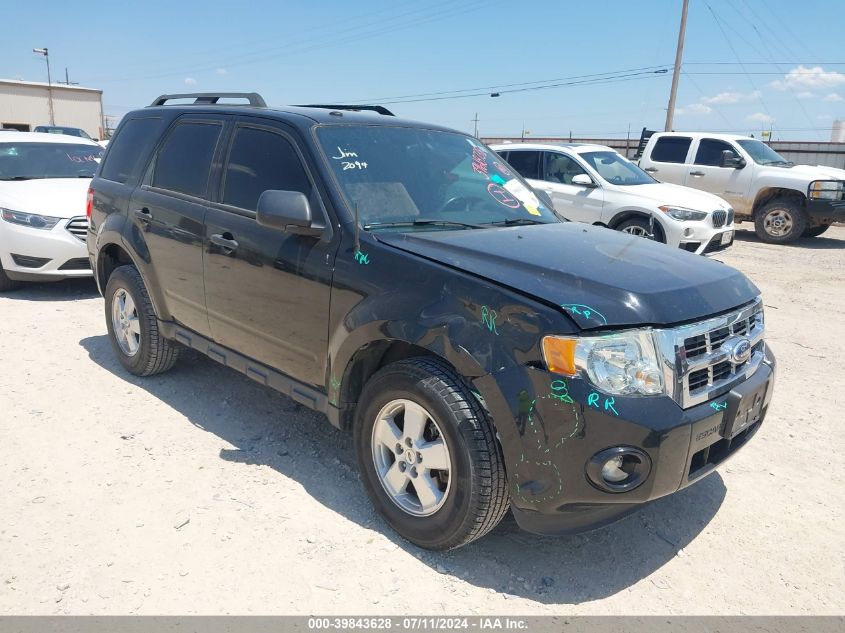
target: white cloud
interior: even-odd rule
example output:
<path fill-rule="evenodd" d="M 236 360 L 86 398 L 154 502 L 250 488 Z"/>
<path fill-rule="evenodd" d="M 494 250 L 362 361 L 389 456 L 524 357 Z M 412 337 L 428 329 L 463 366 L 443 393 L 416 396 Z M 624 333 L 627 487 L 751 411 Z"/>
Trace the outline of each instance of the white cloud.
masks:
<path fill-rule="evenodd" d="M 184 79 L 184 81 L 185 85 L 192 86 L 196 85 L 197 84 L 197 80 L 191 77 L 188 77 Z"/>
<path fill-rule="evenodd" d="M 219 68 L 215 69 L 215 74 L 220 75 L 224 75 L 228 74 L 228 72 L 226 68 Z"/>
<path fill-rule="evenodd" d="M 820 66 L 810 68 L 800 65 L 798 67 L 788 72 L 783 79 L 774 81 L 770 85 L 777 90 L 800 89 L 807 89 L 809 90 L 830 88 L 845 84 L 845 74 L 834 71 L 826 71 Z"/>
<path fill-rule="evenodd" d="M 745 118 L 745 121 L 750 122 L 755 122 L 765 124 L 773 123 L 775 121 L 774 117 L 762 112 L 757 112 L 750 115 Z"/>
<path fill-rule="evenodd" d="M 796 94 L 796 97 L 800 99 L 810 99 L 815 97 L 815 93 L 808 91 L 803 91 Z"/>
<path fill-rule="evenodd" d="M 734 92 L 723 92 L 711 97 L 705 97 L 702 99 L 702 103 L 715 105 L 726 104 L 733 104 L 750 101 L 757 99 L 762 95 L 759 89 L 748 93 Z"/>
<path fill-rule="evenodd" d="M 712 113 L 712 108 L 701 103 L 694 103 L 684 107 L 676 109 L 676 114 L 681 115 L 706 115 Z"/>
<path fill-rule="evenodd" d="M 840 102 L 844 100 L 842 96 L 837 93 L 831 93 L 827 95 L 822 99 L 825 102 Z"/>

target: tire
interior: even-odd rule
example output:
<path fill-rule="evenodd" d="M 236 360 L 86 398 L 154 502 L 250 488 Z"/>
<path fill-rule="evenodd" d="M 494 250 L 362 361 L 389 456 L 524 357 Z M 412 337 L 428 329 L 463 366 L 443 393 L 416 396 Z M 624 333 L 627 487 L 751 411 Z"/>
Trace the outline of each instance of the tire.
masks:
<path fill-rule="evenodd" d="M 109 338 L 117 358 L 126 370 L 137 376 L 149 376 L 169 370 L 177 360 L 179 348 L 176 343 L 163 337 L 159 330 L 155 313 L 142 277 L 134 266 L 124 265 L 115 269 L 107 281 L 105 292 L 105 314 Z M 123 312 L 123 319 L 118 315 Z"/>
<path fill-rule="evenodd" d="M 792 242 L 800 237 L 807 228 L 807 216 L 801 204 L 788 198 L 772 200 L 754 213 L 755 233 L 764 242 L 772 244 L 784 244 Z"/>
<path fill-rule="evenodd" d="M 0 263 L 0 292 L 10 291 L 16 289 L 22 285 L 18 281 L 10 279 L 6 274 L 2 266 L 2 263 Z"/>
<path fill-rule="evenodd" d="M 391 364 L 378 371 L 365 385 L 359 403 L 354 431 L 354 442 L 363 485 L 375 508 L 393 529 L 410 542 L 429 550 L 445 550 L 460 547 L 485 535 L 499 523 L 509 508 L 504 460 L 491 423 L 483 409 L 464 381 L 442 362 L 427 358 L 413 358 Z M 426 467 L 426 459 L 439 466 L 448 464 L 448 470 Z M 413 482 L 424 485 L 428 494 L 420 496 Z M 395 493 L 388 492 L 389 475 L 384 473 L 392 473 Z M 405 421 L 412 419 L 418 421 L 411 429 Z M 412 418 L 405 415 L 412 412 L 417 414 Z"/>
<path fill-rule="evenodd" d="M 810 238 L 817 237 L 821 235 L 829 229 L 831 225 L 827 224 L 825 224 L 812 227 L 807 227 L 802 234 L 802 237 Z"/>
<path fill-rule="evenodd" d="M 665 243 L 665 239 L 663 236 L 662 230 L 655 219 L 653 229 L 649 220 L 642 217 L 637 216 L 626 219 L 615 227 L 618 231 L 627 233 L 655 241 Z"/>

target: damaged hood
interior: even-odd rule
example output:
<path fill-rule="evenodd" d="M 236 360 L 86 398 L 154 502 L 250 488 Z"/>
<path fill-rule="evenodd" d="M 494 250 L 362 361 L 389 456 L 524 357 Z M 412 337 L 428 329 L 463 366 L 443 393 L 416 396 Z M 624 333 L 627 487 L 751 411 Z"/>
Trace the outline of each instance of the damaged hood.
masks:
<path fill-rule="evenodd" d="M 755 299 L 760 291 L 743 274 L 727 265 L 638 237 L 599 227 L 576 223 L 558 223 L 504 228 L 393 233 L 381 232 L 374 235 L 381 242 L 428 259 L 468 272 L 559 307 L 583 329 L 649 325 L 660 326 L 701 319 L 739 306 Z"/>

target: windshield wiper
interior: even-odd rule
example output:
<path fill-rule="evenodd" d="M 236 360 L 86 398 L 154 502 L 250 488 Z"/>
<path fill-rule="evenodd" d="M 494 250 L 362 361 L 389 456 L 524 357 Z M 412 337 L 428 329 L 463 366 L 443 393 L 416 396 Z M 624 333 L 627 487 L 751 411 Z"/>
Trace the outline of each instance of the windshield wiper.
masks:
<path fill-rule="evenodd" d="M 416 220 L 412 221 L 388 222 L 381 222 L 371 223 L 364 226 L 365 231 L 374 228 L 399 227 L 428 226 L 451 226 L 463 228 L 480 229 L 486 228 L 485 226 L 477 224 L 466 223 L 462 222 L 445 220 Z"/>
<path fill-rule="evenodd" d="M 7 181 L 20 181 L 41 178 L 37 176 L 12 176 L 10 177 L 6 177 L 0 178 L 0 180 Z"/>
<path fill-rule="evenodd" d="M 546 222 L 529 218 L 512 218 L 504 220 L 491 222 L 487 223 L 488 225 L 503 226 L 529 225 L 542 224 L 546 224 L 549 222 Z"/>

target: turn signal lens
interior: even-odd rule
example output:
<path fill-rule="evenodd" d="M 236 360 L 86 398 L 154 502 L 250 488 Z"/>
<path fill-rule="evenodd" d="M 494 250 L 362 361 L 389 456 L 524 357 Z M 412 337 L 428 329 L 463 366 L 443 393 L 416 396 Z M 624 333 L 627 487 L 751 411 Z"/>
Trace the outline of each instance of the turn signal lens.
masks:
<path fill-rule="evenodd" d="M 87 194 L 86 205 L 86 217 L 90 220 L 92 215 L 93 197 L 94 189 L 89 187 Z"/>
<path fill-rule="evenodd" d="M 542 345 L 544 358 L 547 368 L 552 372 L 570 376 L 575 376 L 577 372 L 575 360 L 575 355 L 578 339 L 554 336 L 548 336 L 543 338 Z"/>

